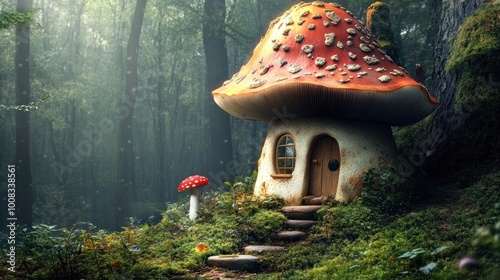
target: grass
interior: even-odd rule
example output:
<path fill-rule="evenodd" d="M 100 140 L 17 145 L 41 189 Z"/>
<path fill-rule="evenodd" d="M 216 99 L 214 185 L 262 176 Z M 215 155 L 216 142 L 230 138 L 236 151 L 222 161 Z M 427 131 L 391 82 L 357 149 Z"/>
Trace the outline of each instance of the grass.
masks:
<path fill-rule="evenodd" d="M 472 184 L 443 183 L 434 185 L 427 193 L 428 198 L 411 205 L 396 202 L 417 183 L 393 180 L 388 184 L 383 172 L 367 178 L 364 194 L 355 203 L 340 205 L 330 200 L 319 213 L 319 222 L 306 240 L 288 245 L 285 252 L 261 256 L 261 270 L 253 274 L 229 274 L 240 278 L 247 277 L 255 279 L 359 279 L 496 279 L 500 274 L 500 254 L 498 238 L 500 228 L 497 224 L 500 220 L 500 172 L 492 172 L 478 179 Z M 90 223 L 79 223 L 71 229 L 59 229 L 53 226 L 41 225 L 30 232 L 19 234 L 24 243 L 18 247 L 15 275 L 8 271 L 5 263 L 1 264 L 0 276 L 4 279 L 198 279 L 212 269 L 206 266 L 206 259 L 212 255 L 228 255 L 240 253 L 244 244 L 270 244 L 269 234 L 283 229 L 285 218 L 278 210 L 283 203 L 275 197 L 260 198 L 250 195 L 253 178 L 240 178 L 239 182 L 231 185 L 230 191 L 214 192 L 204 196 L 201 213 L 195 222 L 187 218 L 187 200 L 172 204 L 164 211 L 162 221 L 157 224 L 130 225 L 119 232 L 108 232 L 94 228 Z M 465 256 L 472 256 L 482 263 L 481 270 L 461 273 L 458 269 L 458 261 Z M 201 243 L 207 246 L 196 246 Z"/>

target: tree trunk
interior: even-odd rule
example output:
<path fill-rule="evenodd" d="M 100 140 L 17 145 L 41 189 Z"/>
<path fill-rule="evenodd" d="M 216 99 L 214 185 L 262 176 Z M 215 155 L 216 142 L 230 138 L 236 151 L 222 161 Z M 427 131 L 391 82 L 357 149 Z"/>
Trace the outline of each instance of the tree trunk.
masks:
<path fill-rule="evenodd" d="M 33 222 L 32 211 L 32 180 L 30 156 L 30 115 L 29 111 L 17 110 L 15 115 L 16 123 L 16 203 L 18 224 L 31 228 Z M 15 81 L 16 105 L 27 105 L 30 101 L 30 27 L 27 23 L 20 25 L 16 25 L 16 39 L 15 68 L 16 76 Z M 32 9 L 33 0 L 17 0 L 17 11 L 25 13 Z"/>
<path fill-rule="evenodd" d="M 118 155 L 118 166 L 116 187 L 115 216 L 116 227 L 125 224 L 127 218 L 131 216 L 131 192 L 134 186 L 134 163 L 135 159 L 134 157 L 132 131 L 133 118 L 138 88 L 138 76 L 137 72 L 138 64 L 138 53 L 140 37 L 144 16 L 147 0 L 137 0 L 132 22 L 130 35 L 127 45 L 127 56 L 125 66 L 125 75 L 126 81 L 125 96 L 121 108 L 123 110 L 119 124 Z"/>
<path fill-rule="evenodd" d="M 450 51 L 450 39 L 455 36 L 460 26 L 468 16 L 471 16 L 481 3 L 488 2 L 484 0 L 472 0 L 464 1 L 443 0 L 439 1 L 433 1 L 431 9 L 433 21 L 440 23 L 431 25 L 434 29 L 432 32 L 433 36 L 431 45 L 434 46 L 433 53 L 434 62 L 432 76 L 433 83 L 431 86 L 430 91 L 441 103 L 433 118 L 432 124 L 433 126 L 431 145 L 432 149 L 428 150 L 426 154 L 430 155 L 436 151 L 444 150 L 447 138 L 453 133 L 454 125 L 454 119 L 458 113 L 455 110 L 455 96 L 456 86 L 450 74 L 445 71 L 445 67 Z"/>
<path fill-rule="evenodd" d="M 204 6 L 205 18 L 203 22 L 203 41 L 207 71 L 206 84 L 208 104 L 208 115 L 210 126 L 211 149 L 212 157 L 209 176 L 215 180 L 225 180 L 228 176 L 236 174 L 227 174 L 224 170 L 232 160 L 232 145 L 229 114 L 223 111 L 214 101 L 211 94 L 211 91 L 221 85 L 223 81 L 227 79 L 228 75 L 228 58 L 225 40 L 224 28 L 226 11 L 224 0 L 205 0 Z"/>

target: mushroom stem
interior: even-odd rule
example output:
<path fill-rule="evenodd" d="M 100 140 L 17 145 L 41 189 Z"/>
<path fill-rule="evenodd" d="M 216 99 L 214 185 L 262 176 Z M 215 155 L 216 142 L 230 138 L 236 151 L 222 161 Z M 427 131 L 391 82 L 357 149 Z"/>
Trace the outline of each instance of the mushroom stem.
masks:
<path fill-rule="evenodd" d="M 192 220 L 196 219 L 198 213 L 199 207 L 199 191 L 197 188 L 193 188 L 191 189 L 190 190 L 190 204 L 189 215 L 189 219 Z"/>

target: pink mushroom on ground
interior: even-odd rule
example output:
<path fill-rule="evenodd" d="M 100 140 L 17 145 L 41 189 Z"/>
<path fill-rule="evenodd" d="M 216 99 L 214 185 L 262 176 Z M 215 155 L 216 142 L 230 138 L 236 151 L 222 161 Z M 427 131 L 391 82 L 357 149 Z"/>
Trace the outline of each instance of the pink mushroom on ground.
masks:
<path fill-rule="evenodd" d="M 178 187 L 178 191 L 181 192 L 188 190 L 190 191 L 190 202 L 189 219 L 194 220 L 197 216 L 198 211 L 199 207 L 199 188 L 209 184 L 209 180 L 205 177 L 200 175 L 194 175 L 187 178 L 180 183 Z"/>

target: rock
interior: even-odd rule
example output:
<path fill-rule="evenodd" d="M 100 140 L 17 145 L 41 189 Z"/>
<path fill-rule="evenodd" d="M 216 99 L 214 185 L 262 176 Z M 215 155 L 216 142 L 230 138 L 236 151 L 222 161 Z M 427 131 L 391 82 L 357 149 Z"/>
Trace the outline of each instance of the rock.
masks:
<path fill-rule="evenodd" d="M 299 206 L 287 206 L 282 208 L 281 210 L 285 216 L 289 219 L 302 220 L 315 220 L 315 215 L 316 211 L 317 211 L 323 207 L 324 206 L 318 205 L 303 205 Z"/>
<path fill-rule="evenodd" d="M 253 253 L 251 252 L 260 253 L 279 252 L 281 252 L 285 250 L 285 247 L 281 246 L 261 245 L 250 245 L 244 247 L 244 251 L 248 253 Z"/>
<path fill-rule="evenodd" d="M 306 205 L 322 205 L 322 200 L 323 202 L 324 198 L 320 196 L 305 196 L 303 199 L 303 204 Z"/>
<path fill-rule="evenodd" d="M 269 236 L 273 239 L 281 241 L 299 241 L 304 239 L 307 237 L 307 233 L 306 233 L 302 231 L 283 231 L 273 234 L 272 234 Z"/>
<path fill-rule="evenodd" d="M 311 228 L 315 223 L 316 225 L 316 221 L 310 220 L 288 220 L 286 223 L 287 227 L 294 229 L 301 230 L 307 230 Z"/>
<path fill-rule="evenodd" d="M 218 255 L 209 257 L 207 261 L 208 265 L 215 267 L 224 268 L 229 270 L 250 271 L 255 271 L 258 267 L 258 257 L 250 255 Z"/>

